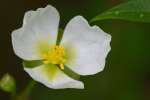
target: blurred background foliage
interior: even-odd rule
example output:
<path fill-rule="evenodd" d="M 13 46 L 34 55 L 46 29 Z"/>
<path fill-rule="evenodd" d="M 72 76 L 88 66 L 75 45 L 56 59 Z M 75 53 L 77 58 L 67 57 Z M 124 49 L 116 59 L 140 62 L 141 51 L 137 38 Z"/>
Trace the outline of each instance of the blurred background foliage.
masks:
<path fill-rule="evenodd" d="M 92 23 L 92 25 L 96 24 L 102 28 L 106 32 L 112 35 L 112 41 L 111 45 L 112 49 L 107 58 L 106 66 L 104 71 L 98 74 L 91 76 L 81 77 L 81 79 L 85 84 L 85 89 L 83 90 L 70 89 L 60 90 L 53 90 L 46 87 L 40 84 L 41 83 L 36 84 L 31 95 L 31 100 L 92 100 L 150 100 L 150 39 L 150 24 L 146 23 L 138 23 L 126 21 L 118 20 L 106 20 Z M 0 3 L 0 64 L 0 77 L 7 72 L 14 76 L 16 80 L 18 91 L 24 88 L 27 83 L 29 82 L 30 78 L 23 70 L 22 63 L 20 59 L 14 55 L 11 42 L 11 31 L 18 28 L 22 26 L 22 20 L 25 12 L 29 10 L 34 9 L 41 7 L 45 7 L 48 4 L 50 4 L 57 8 L 61 16 L 61 20 L 60 24 L 61 28 L 64 28 L 68 21 L 73 17 L 77 15 L 83 15 L 86 19 L 91 20 L 95 16 L 104 11 L 118 4 L 129 0 L 2 0 Z M 9 94 L 4 92 L 0 90 L 0 100 L 9 100 Z"/>

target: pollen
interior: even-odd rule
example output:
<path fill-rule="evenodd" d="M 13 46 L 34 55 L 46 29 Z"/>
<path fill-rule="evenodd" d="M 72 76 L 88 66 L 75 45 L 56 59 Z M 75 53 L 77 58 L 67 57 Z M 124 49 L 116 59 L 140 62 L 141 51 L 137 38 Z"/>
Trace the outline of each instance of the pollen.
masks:
<path fill-rule="evenodd" d="M 59 65 L 60 69 L 64 70 L 64 63 L 66 62 L 65 51 L 64 47 L 59 45 L 60 46 L 57 45 L 53 45 L 55 46 L 50 47 L 49 51 L 47 53 L 43 54 L 43 63 L 46 64 L 52 64 Z"/>

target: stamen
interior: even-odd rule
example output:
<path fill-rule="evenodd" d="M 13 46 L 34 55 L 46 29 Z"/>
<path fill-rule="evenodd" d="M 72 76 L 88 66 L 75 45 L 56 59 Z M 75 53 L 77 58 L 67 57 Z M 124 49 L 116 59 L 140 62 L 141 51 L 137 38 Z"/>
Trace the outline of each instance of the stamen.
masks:
<path fill-rule="evenodd" d="M 60 65 L 60 69 L 64 70 L 64 64 L 60 64 L 59 67 Z"/>
<path fill-rule="evenodd" d="M 47 53 L 43 54 L 43 60 L 44 58 L 43 63 L 46 64 L 52 63 L 50 64 L 55 64 L 59 65 L 60 69 L 64 70 L 64 64 L 66 61 L 65 54 L 65 50 L 63 46 L 61 46 L 55 45 L 51 47 Z"/>

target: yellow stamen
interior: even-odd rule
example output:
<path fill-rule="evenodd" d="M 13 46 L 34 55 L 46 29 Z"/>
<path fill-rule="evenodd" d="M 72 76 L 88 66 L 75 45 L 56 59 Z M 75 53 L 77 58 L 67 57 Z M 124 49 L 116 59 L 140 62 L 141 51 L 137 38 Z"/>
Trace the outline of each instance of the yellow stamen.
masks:
<path fill-rule="evenodd" d="M 60 69 L 64 70 L 64 64 L 60 64 L 59 67 L 60 65 Z"/>
<path fill-rule="evenodd" d="M 55 45 L 51 47 L 47 53 L 43 54 L 43 63 L 46 64 L 50 64 L 48 63 L 55 64 L 59 65 L 60 69 L 64 70 L 64 63 L 66 62 L 65 55 L 65 50 L 63 46 L 61 46 Z"/>

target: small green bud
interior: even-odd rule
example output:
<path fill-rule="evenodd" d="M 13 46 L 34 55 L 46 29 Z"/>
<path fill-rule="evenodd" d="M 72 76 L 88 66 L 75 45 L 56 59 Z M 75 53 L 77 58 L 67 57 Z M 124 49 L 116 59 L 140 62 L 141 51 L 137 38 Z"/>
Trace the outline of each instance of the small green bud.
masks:
<path fill-rule="evenodd" d="M 2 77 L 2 79 L 0 81 L 0 88 L 4 91 L 13 93 L 11 92 L 14 92 L 16 90 L 16 86 L 15 81 L 13 77 L 7 73 Z"/>

